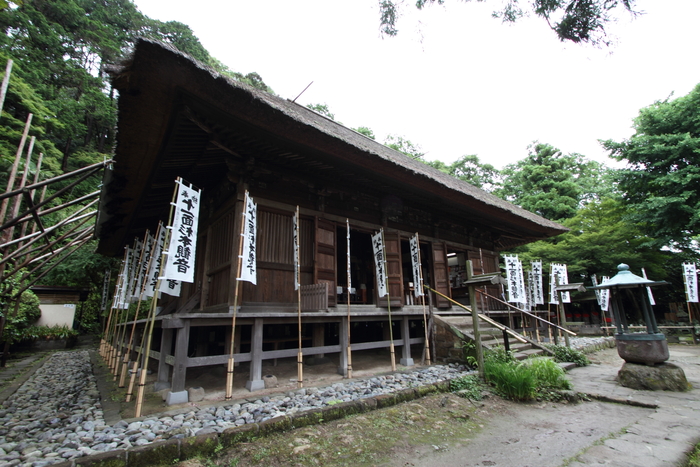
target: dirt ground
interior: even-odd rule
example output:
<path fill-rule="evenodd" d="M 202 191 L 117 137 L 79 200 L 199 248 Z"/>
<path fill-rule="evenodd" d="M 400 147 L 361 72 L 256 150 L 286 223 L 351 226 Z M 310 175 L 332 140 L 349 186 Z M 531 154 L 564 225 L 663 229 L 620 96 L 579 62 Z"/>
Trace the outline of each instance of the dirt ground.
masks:
<path fill-rule="evenodd" d="M 234 466 L 262 465 L 271 466 L 384 466 L 388 467 L 449 466 L 556 467 L 566 465 L 586 448 L 623 433 L 626 428 L 650 415 L 653 409 L 595 401 L 572 403 L 549 402 L 515 403 L 490 394 L 482 401 L 471 401 L 452 394 L 433 395 L 413 402 L 312 427 L 304 428 L 258 440 L 254 443 L 243 444 L 222 452 L 213 459 L 192 459 L 176 465 L 183 467 Z M 595 364 L 620 366 L 622 362 L 613 348 L 589 356 Z"/>

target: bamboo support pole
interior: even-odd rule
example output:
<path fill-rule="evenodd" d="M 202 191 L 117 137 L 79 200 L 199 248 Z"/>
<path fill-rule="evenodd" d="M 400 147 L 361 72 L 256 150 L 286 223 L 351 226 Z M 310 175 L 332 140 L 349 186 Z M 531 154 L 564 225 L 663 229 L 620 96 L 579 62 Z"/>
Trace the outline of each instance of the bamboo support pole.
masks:
<path fill-rule="evenodd" d="M 9 201 L 9 197 L 14 187 L 15 177 L 24 148 L 33 117 L 33 114 L 30 113 L 27 118 L 24 129 L 11 171 L 8 179 L 7 186 L 4 197 L 0 206 L 0 224 L 4 223 L 6 213 Z"/>
<path fill-rule="evenodd" d="M 8 59 L 5 72 L 3 79 L 2 85 L 0 87 L 0 117 L 4 107 L 4 103 L 11 74 L 13 64 L 13 60 Z"/>
<path fill-rule="evenodd" d="M 393 330 L 391 308 L 391 302 L 390 285 L 388 279 L 388 266 L 386 258 L 386 246 L 383 229 L 381 229 L 381 233 L 383 253 L 384 269 L 386 278 L 387 286 L 387 303 L 389 323 L 390 343 L 390 349 L 391 363 L 392 371 L 396 371 L 395 351 L 393 334 Z"/>
<path fill-rule="evenodd" d="M 352 362 L 351 339 L 351 307 L 350 302 L 351 274 L 350 235 L 350 230 L 349 219 L 346 218 L 347 267 L 347 345 L 346 349 L 347 355 L 347 364 L 346 377 L 350 380 L 352 377 Z"/>
<path fill-rule="evenodd" d="M 300 268 L 300 253 L 298 248 L 295 254 L 295 262 L 297 266 L 295 269 L 295 281 L 297 285 L 297 299 L 298 305 L 297 309 L 298 323 L 298 342 L 297 365 L 298 372 L 297 379 L 297 388 L 303 388 L 303 364 L 302 341 L 301 303 L 301 297 L 300 276 L 298 272 Z M 297 204 L 295 215 L 295 230 L 294 237 L 295 235 L 297 246 L 299 243 L 299 207 Z"/>
<path fill-rule="evenodd" d="M 416 231 L 416 243 L 418 251 L 417 250 L 418 259 L 417 257 L 419 276 L 419 284 L 415 284 L 414 287 L 421 291 L 421 299 L 423 316 L 425 339 L 425 347 L 424 351 L 425 355 L 425 361 L 427 365 L 431 365 L 431 358 L 429 342 L 429 331 L 426 313 L 425 298 L 425 292 L 423 286 L 424 283 L 422 269 L 422 263 L 418 233 Z"/>
<path fill-rule="evenodd" d="M 248 191 L 245 190 L 241 213 L 237 259 L 238 264 L 237 267 L 236 280 L 234 286 L 234 294 L 231 333 L 229 356 L 227 368 L 227 375 L 225 400 L 231 400 L 233 396 L 233 386 L 235 359 L 234 358 L 235 332 L 239 293 L 239 284 L 241 275 L 243 259 L 242 254 L 244 238 L 244 231 L 246 219 L 246 211 L 248 199 Z"/>

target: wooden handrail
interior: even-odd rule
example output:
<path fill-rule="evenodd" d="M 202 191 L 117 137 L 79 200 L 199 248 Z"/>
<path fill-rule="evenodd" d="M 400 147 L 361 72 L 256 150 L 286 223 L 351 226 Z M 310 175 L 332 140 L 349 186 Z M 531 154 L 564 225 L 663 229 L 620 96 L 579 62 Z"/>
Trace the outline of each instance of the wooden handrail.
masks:
<path fill-rule="evenodd" d="M 495 321 L 487 317 L 482 314 L 477 312 L 476 315 L 481 319 L 487 322 L 493 326 L 501 330 L 506 332 L 511 335 L 518 340 L 523 343 L 529 342 L 519 334 L 510 328 Z M 468 307 L 433 289 L 426 285 L 423 287 L 437 294 L 446 299 L 452 303 L 472 313 L 472 310 Z"/>
<path fill-rule="evenodd" d="M 548 325 L 561 330 L 571 335 L 576 336 L 577 334 L 567 329 L 542 318 L 525 310 L 523 310 L 504 301 L 485 292 L 480 290 L 476 290 L 477 292 L 490 298 L 498 302 L 516 310 L 520 312 L 536 319 L 542 321 Z"/>

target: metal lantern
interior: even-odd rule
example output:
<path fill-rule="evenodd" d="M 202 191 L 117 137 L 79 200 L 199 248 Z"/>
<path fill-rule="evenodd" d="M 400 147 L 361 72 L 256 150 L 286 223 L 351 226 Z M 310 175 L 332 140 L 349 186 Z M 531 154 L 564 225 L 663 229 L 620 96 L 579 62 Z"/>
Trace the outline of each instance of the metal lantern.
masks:
<path fill-rule="evenodd" d="M 615 276 L 598 286 L 589 289 L 610 289 L 610 303 L 617 329 L 615 336 L 618 353 L 621 358 L 630 363 L 638 363 L 652 365 L 665 362 L 669 357 L 668 345 L 664 334 L 659 331 L 651 305 L 647 288 L 662 285 L 668 285 L 666 281 L 652 281 L 629 272 L 629 266 L 625 263 L 618 265 L 618 272 Z M 623 306 L 622 293 L 629 293 L 633 299 L 637 300 L 646 325 L 646 332 L 636 333 L 630 333 Z"/>

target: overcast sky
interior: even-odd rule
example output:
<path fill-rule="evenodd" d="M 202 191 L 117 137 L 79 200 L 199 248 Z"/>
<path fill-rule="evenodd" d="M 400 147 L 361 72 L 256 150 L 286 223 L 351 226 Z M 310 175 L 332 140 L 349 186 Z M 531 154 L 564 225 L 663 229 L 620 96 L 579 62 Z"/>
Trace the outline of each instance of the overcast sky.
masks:
<path fill-rule="evenodd" d="M 293 99 L 313 80 L 313 85 L 296 101 L 302 104 L 326 103 L 338 121 L 349 127 L 369 126 L 382 142 L 388 133 L 405 137 L 422 148 L 428 160 L 438 159 L 448 163 L 464 155 L 474 154 L 499 168 L 527 156 L 527 147 L 533 140 L 550 143 L 566 153 L 577 152 L 600 161 L 609 161 L 597 139 L 622 140 L 632 135 L 631 124 L 640 109 L 672 95 L 683 96 L 700 82 L 700 26 L 700 0 L 637 0 L 637 8 L 647 13 L 633 20 L 626 15 L 610 29 L 618 44 L 606 50 L 560 42 L 543 21 L 532 17 L 507 26 L 489 15 L 502 2 L 492 1 L 482 3 L 447 0 L 445 7 L 433 6 L 417 13 L 411 1 L 405 1 L 397 38 L 384 38 L 379 34 L 378 0 L 135 0 L 136 7 L 149 17 L 163 21 L 177 20 L 189 25 L 210 53 L 233 70 L 244 73 L 257 72 L 280 97 Z"/>

